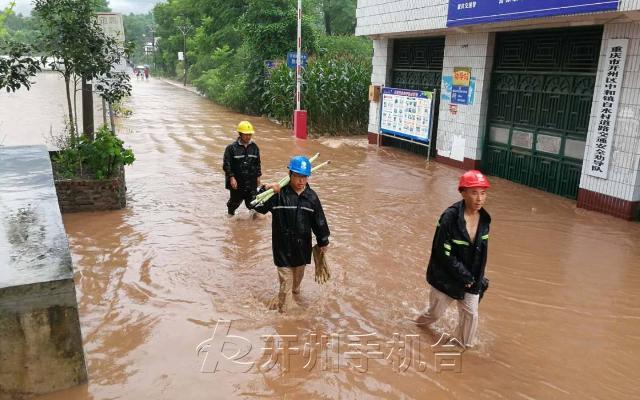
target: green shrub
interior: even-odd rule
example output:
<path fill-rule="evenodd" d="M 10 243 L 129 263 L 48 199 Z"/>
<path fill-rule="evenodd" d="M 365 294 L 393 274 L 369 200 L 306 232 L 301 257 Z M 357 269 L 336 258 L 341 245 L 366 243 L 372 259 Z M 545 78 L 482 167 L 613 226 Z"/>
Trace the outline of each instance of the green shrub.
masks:
<path fill-rule="evenodd" d="M 104 125 L 96 132 L 94 142 L 88 141 L 84 135 L 75 143 L 73 143 L 68 147 L 60 150 L 53 158 L 54 170 L 58 176 L 63 178 L 84 177 L 93 177 L 99 180 L 110 178 L 114 175 L 120 165 L 131 165 L 135 160 L 132 149 L 125 149 L 123 145 L 123 141 L 116 136 Z"/>
<path fill-rule="evenodd" d="M 221 48 L 217 48 L 213 53 L 211 57 L 213 62 L 214 68 L 207 70 L 198 78 L 194 80 L 194 85 L 209 98 L 220 104 L 231 108 L 238 111 L 244 111 L 248 102 L 247 87 L 247 73 L 244 67 L 246 64 L 246 49 L 243 47 L 235 51 L 227 46 Z"/>
<path fill-rule="evenodd" d="M 317 54 L 323 58 L 344 58 L 344 57 L 370 62 L 373 55 L 373 47 L 371 39 L 365 37 L 347 36 L 330 36 L 322 35 L 318 37 Z"/>

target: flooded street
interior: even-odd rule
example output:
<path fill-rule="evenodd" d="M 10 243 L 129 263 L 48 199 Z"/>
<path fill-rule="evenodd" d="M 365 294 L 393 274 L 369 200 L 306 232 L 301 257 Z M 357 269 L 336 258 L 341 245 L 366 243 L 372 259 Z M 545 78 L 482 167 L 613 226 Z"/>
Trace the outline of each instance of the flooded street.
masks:
<path fill-rule="evenodd" d="M 264 183 L 282 178 L 291 155 L 321 153 L 320 160 L 332 160 L 332 164 L 312 176 L 309 182 L 321 199 L 332 232 L 328 256 L 333 278 L 322 287 L 313 281 L 313 266 L 308 267 L 299 300 L 305 311 L 284 316 L 267 308 L 268 301 L 277 293 L 277 275 L 271 252 L 271 216 L 253 219 L 243 204 L 234 218 L 227 218 L 222 159 L 225 146 L 234 140 L 236 123 L 248 117 L 226 110 L 193 93 L 155 79 L 133 82 L 134 90 L 127 106 L 134 114 L 120 123 L 120 135 L 135 152 L 136 162 L 127 168 L 128 204 L 123 211 L 63 215 L 73 258 L 90 384 L 40 398 L 45 399 L 227 399 L 231 398 L 450 399 L 636 399 L 640 370 L 640 225 L 576 208 L 575 202 L 493 177 L 486 208 L 493 217 L 487 274 L 492 284 L 480 306 L 479 347 L 462 354 L 462 373 L 436 372 L 433 348 L 442 331 L 452 331 L 458 315 L 454 305 L 433 334 L 407 322 L 427 305 L 428 289 L 424 276 L 437 220 L 443 209 L 460 198 L 455 186 L 461 171 L 399 150 L 368 145 L 366 136 L 301 141 L 290 138 L 290 131 L 261 118 L 250 117 L 262 155 Z M 229 334 L 243 337 L 253 347 L 240 362 L 256 362 L 250 370 L 234 363 L 213 374 L 223 340 L 219 320 L 232 320 Z M 271 345 L 261 335 L 295 335 L 289 371 L 282 371 L 283 356 L 272 369 L 267 368 Z M 393 350 L 394 333 L 401 341 L 416 334 L 421 345 L 410 352 L 413 363 L 404 370 L 386 356 Z M 354 357 L 358 340 L 368 335 L 369 367 L 364 373 L 353 368 L 363 361 Z M 3 133 L 20 124 L 4 109 L 0 111 Z M 328 336 L 333 347 L 311 346 L 303 353 L 304 342 L 317 342 L 322 334 Z M 216 337 L 200 355 L 195 348 L 213 335 L 218 325 Z M 223 353 L 231 359 L 238 348 L 228 343 Z M 304 365 L 316 359 L 314 369 Z M 332 368 L 322 368 L 327 359 Z"/>
<path fill-rule="evenodd" d="M 0 91 L 0 145 L 11 146 L 44 144 L 50 149 L 56 148 L 57 138 L 63 136 L 68 115 L 65 91 L 64 81 L 58 72 L 46 71 L 30 79 L 34 83 L 29 90 L 22 88 L 15 92 L 8 93 L 4 90 Z M 101 99 L 94 94 L 94 125 L 98 128 L 103 122 Z M 77 92 L 78 116 L 78 126 L 82 129 L 81 91 Z M 73 82 L 70 87 L 73 93 Z"/>

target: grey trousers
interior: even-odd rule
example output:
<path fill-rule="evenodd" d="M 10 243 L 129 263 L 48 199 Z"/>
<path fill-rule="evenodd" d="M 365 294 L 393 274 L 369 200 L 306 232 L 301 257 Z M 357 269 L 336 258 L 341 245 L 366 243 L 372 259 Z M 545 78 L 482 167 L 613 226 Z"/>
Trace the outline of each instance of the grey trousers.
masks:
<path fill-rule="evenodd" d="M 457 300 L 450 297 L 444 293 L 432 287 L 431 287 L 427 311 L 420 315 L 415 322 L 420 325 L 428 326 L 435 322 L 443 316 L 451 302 L 456 300 L 459 316 L 458 326 L 455 335 L 465 346 L 471 347 L 475 344 L 478 328 L 478 313 L 479 295 L 475 294 L 465 293 L 464 300 Z"/>

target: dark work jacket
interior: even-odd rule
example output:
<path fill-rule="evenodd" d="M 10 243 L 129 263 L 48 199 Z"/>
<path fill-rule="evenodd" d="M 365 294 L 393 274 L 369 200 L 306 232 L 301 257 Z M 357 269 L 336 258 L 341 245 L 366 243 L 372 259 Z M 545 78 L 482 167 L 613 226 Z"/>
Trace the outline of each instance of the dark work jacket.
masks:
<path fill-rule="evenodd" d="M 463 299 L 465 292 L 479 294 L 479 282 L 483 280 L 487 258 L 489 231 L 491 218 L 484 208 L 480 210 L 480 220 L 478 225 L 476 237 L 474 243 L 470 238 L 466 228 L 464 217 L 464 201 L 460 201 L 447 208 L 441 216 L 433 240 L 431 255 L 427 270 L 426 277 L 428 283 L 435 288 L 455 299 Z M 465 284 L 474 283 L 470 288 L 465 288 Z"/>
<path fill-rule="evenodd" d="M 256 190 L 257 182 L 257 178 L 261 176 L 261 165 L 260 154 L 258 146 L 252 141 L 245 147 L 238 140 L 233 143 L 228 145 L 225 150 L 223 163 L 223 167 L 225 174 L 225 185 L 226 189 L 231 189 L 230 182 L 230 177 L 235 177 L 238 184 L 238 190 L 248 192 Z"/>
<path fill-rule="evenodd" d="M 265 214 L 270 211 L 273 215 L 272 224 L 272 246 L 275 265 L 279 267 L 296 267 L 311 263 L 312 245 L 312 231 L 316 238 L 318 245 L 322 247 L 328 245 L 330 232 L 320 201 L 317 195 L 308 185 L 299 196 L 291 186 L 287 185 L 262 205 L 254 209 L 260 213 Z"/>

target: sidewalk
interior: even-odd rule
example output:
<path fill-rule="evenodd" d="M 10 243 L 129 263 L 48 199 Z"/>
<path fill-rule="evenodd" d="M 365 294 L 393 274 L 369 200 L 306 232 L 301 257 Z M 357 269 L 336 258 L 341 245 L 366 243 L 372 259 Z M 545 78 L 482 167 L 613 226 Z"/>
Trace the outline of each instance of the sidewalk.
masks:
<path fill-rule="evenodd" d="M 176 87 L 178 87 L 191 92 L 199 95 L 203 97 L 205 97 L 204 93 L 199 92 L 197 88 L 195 86 L 188 84 L 185 87 L 182 82 L 167 78 L 163 77 L 156 77 L 154 78 L 164 82 Z"/>

